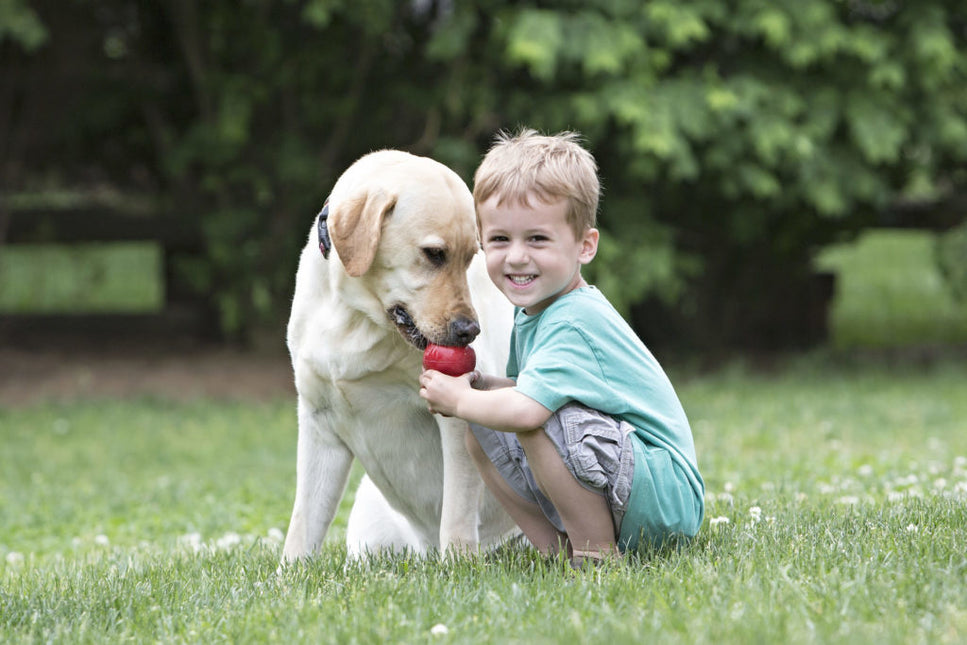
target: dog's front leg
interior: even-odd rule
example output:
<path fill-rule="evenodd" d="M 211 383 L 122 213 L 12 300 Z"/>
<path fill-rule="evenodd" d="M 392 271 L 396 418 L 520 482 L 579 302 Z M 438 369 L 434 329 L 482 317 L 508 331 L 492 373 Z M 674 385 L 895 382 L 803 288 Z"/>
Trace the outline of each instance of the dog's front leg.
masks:
<path fill-rule="evenodd" d="M 484 484 L 466 448 L 465 439 L 467 423 L 458 419 L 436 416 L 440 430 L 443 453 L 443 491 L 440 530 L 440 544 L 442 553 L 464 553 L 476 551 L 479 541 L 478 531 L 479 519 L 479 509 L 484 488 Z"/>
<path fill-rule="evenodd" d="M 330 526 L 346 487 L 353 459 L 352 453 L 340 439 L 329 430 L 325 412 L 313 409 L 303 398 L 299 397 L 298 411 L 299 425 L 297 455 L 297 475 L 295 500 L 283 552 L 284 562 L 291 562 L 317 552 Z"/>

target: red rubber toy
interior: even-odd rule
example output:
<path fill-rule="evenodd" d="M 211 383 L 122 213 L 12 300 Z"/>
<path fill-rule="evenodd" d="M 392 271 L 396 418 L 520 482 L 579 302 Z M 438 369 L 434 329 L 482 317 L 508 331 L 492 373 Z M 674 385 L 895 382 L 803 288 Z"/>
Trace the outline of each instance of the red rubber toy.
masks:
<path fill-rule="evenodd" d="M 448 375 L 456 377 L 470 372 L 475 368 L 476 358 L 474 350 L 470 347 L 458 347 L 429 344 L 423 354 L 423 369 L 432 369 Z"/>

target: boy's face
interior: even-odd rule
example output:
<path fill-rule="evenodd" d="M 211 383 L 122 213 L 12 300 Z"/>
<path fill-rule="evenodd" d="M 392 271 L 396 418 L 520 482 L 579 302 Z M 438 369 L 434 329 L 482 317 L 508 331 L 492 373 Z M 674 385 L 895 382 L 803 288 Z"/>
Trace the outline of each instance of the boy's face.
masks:
<path fill-rule="evenodd" d="M 499 207 L 495 196 L 477 206 L 489 277 L 514 305 L 521 307 L 530 315 L 540 313 L 560 296 L 585 284 L 580 272 L 581 266 L 591 261 L 597 251 L 598 233 L 597 229 L 588 229 L 578 238 L 566 220 L 568 204 L 564 199 L 547 204 L 532 196 L 530 205 L 503 203 Z"/>

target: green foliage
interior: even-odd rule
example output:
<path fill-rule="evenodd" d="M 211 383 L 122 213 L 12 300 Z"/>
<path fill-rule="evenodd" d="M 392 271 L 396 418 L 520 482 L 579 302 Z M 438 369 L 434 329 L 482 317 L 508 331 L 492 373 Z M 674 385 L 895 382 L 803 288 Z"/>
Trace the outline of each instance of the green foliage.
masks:
<path fill-rule="evenodd" d="M 178 215 L 171 225 L 198 228 L 205 241 L 203 255 L 183 258 L 182 269 L 219 304 L 224 330 L 244 336 L 247 328 L 285 316 L 298 249 L 335 177 L 357 157 L 375 148 L 396 147 L 436 157 L 469 179 L 495 131 L 525 125 L 548 131 L 579 129 L 598 158 L 606 190 L 600 219 L 606 245 L 597 279 L 620 289 L 609 295 L 626 304 L 660 298 L 700 341 L 725 342 L 777 332 L 767 312 L 792 306 L 781 295 L 806 289 L 812 257 L 823 246 L 857 233 L 899 197 L 930 200 L 964 192 L 967 139 L 967 57 L 961 8 L 950 0 L 927 0 L 917 4 L 807 0 L 716 2 L 712 0 L 591 1 L 555 0 L 538 6 L 492 0 L 406 3 L 328 0 L 148 4 L 114 0 L 57 6 L 14 0 L 1 8 L 31 27 L 7 28 L 25 47 L 59 61 L 70 46 L 85 84 L 49 116 L 67 135 L 53 140 L 35 134 L 35 145 L 17 157 L 20 176 L 43 175 L 52 157 L 68 175 L 92 163 L 114 182 L 146 182 Z M 663 249 L 664 259 L 625 259 L 653 246 Z M 44 87 L 60 88 L 56 74 Z"/>
<path fill-rule="evenodd" d="M 873 222 L 876 215 L 899 196 L 936 198 L 948 190 L 963 191 L 962 169 L 967 158 L 966 55 L 957 27 L 959 15 L 946 1 L 914 7 L 811 0 L 779 3 L 740 2 L 730 9 L 717 2 L 649 2 L 637 10 L 592 6 L 507 12 L 506 63 L 525 69 L 547 96 L 515 119 L 550 129 L 567 126 L 586 131 L 600 157 L 609 191 L 603 203 L 602 226 L 617 230 L 643 213 L 675 230 L 675 252 L 700 259 L 702 270 L 670 277 L 687 282 L 679 300 L 682 311 L 699 312 L 708 322 L 698 337 L 727 341 L 767 331 L 775 323 L 755 310 L 795 306 L 781 301 L 781 293 L 807 289 L 809 260 L 818 249 Z M 626 284 L 622 297 L 632 300 L 655 291 L 658 281 L 640 280 Z M 640 239 L 620 235 L 622 251 L 630 257 L 641 245 Z M 736 297 L 746 300 L 748 315 L 728 316 Z M 647 209 L 628 207 L 631 195 L 649 204 Z M 769 285 L 767 276 L 780 274 L 785 285 Z M 566 37 L 575 34 L 608 34 L 603 37 Z"/>
<path fill-rule="evenodd" d="M 49 37 L 49 33 L 34 11 L 30 8 L 28 0 L 0 0 L 0 44 L 7 38 L 18 44 L 25 50 L 29 52 L 35 51 L 43 45 Z"/>

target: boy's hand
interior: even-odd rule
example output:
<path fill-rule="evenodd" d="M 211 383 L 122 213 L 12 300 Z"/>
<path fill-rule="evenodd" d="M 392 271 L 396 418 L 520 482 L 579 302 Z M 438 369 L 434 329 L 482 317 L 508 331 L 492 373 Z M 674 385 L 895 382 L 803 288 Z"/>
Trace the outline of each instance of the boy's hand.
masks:
<path fill-rule="evenodd" d="M 427 401 L 429 412 L 448 416 L 452 416 L 502 432 L 529 432 L 543 426 L 552 412 L 536 401 L 514 389 L 512 379 L 483 374 L 476 371 L 457 377 L 451 377 L 434 370 L 425 370 L 420 377 L 420 396 Z"/>
<path fill-rule="evenodd" d="M 447 417 L 456 416 L 457 405 L 462 395 L 472 389 L 473 382 L 479 378 L 479 373 L 475 371 L 456 377 L 452 377 L 435 370 L 424 370 L 420 377 L 420 396 L 426 400 L 431 413 L 440 414 Z"/>

